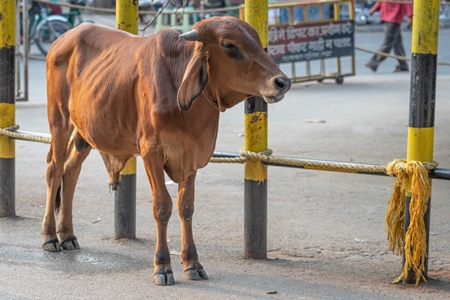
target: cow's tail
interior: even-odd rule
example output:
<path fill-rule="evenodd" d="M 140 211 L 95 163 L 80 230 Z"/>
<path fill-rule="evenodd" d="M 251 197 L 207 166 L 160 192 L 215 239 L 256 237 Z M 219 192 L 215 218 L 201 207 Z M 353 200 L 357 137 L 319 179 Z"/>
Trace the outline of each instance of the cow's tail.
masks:
<path fill-rule="evenodd" d="M 58 214 L 59 212 L 59 211 L 61 204 L 61 185 L 60 185 L 57 190 L 56 194 L 55 205 L 55 213 Z"/>
<path fill-rule="evenodd" d="M 59 213 L 59 209 L 61 205 L 61 186 L 62 182 L 61 182 L 57 190 L 55 198 L 55 213 L 57 214 Z M 52 160 L 53 152 L 53 148 L 51 144 L 49 151 L 47 155 L 47 162 L 49 165 Z"/>
<path fill-rule="evenodd" d="M 63 183 L 64 179 L 64 175 L 63 175 L 59 186 L 56 193 L 55 204 L 55 213 L 58 215 L 61 204 L 61 186 Z M 66 152 L 66 161 L 70 158 L 70 154 L 75 144 L 76 139 L 72 138 L 69 141 L 68 146 Z M 73 124 L 70 124 L 69 131 L 72 136 L 74 129 L 74 128 Z M 49 154 L 47 158 L 48 162 L 51 158 L 52 152 L 51 148 Z"/>

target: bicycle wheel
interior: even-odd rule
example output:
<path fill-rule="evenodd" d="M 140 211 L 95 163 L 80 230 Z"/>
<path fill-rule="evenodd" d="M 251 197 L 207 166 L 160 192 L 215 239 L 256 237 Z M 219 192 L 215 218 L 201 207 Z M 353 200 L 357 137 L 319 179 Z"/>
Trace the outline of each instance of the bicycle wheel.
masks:
<path fill-rule="evenodd" d="M 43 26 L 41 26 L 39 30 L 36 34 L 36 44 L 43 55 L 47 55 L 49 49 L 52 43 L 60 36 L 64 33 L 72 28 L 70 23 L 58 20 L 47 21 Z"/>

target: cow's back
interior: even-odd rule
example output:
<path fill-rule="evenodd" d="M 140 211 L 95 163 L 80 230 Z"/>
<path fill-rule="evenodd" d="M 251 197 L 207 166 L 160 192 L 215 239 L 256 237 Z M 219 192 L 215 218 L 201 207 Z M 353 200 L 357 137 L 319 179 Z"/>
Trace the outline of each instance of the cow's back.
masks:
<path fill-rule="evenodd" d="M 48 73 L 56 72 L 58 77 L 64 77 L 71 88 L 83 89 L 86 94 L 86 86 L 95 89 L 95 93 L 99 93 L 103 88 L 105 92 L 113 93 L 115 88 L 120 88 L 124 85 L 129 86 L 139 81 L 153 87 L 157 87 L 156 91 L 145 91 L 146 95 L 163 92 L 166 97 L 170 97 L 173 101 L 170 106 L 178 110 L 176 102 L 176 91 L 181 83 L 183 73 L 192 53 L 191 47 L 187 46 L 187 42 L 178 38 L 179 33 L 174 30 L 164 30 L 151 36 L 144 38 L 97 24 L 84 23 L 67 32 L 53 43 L 47 57 L 47 77 L 52 75 Z M 161 95 L 152 95 L 152 98 L 161 99 Z M 168 89 L 166 85 L 173 85 Z M 71 96 L 76 99 L 76 94 Z"/>
<path fill-rule="evenodd" d="M 128 63 L 123 65 L 131 67 L 132 61 L 126 59 L 130 49 L 136 48 L 139 43 L 139 38 L 128 33 L 97 24 L 83 23 L 63 35 L 52 44 L 47 57 L 47 70 L 51 72 L 54 68 L 67 73 L 67 78 L 70 84 L 74 80 L 74 76 L 80 77 L 83 72 L 92 71 L 88 68 L 97 69 L 102 68 L 102 63 L 108 63 L 108 60 L 115 60 L 115 65 L 126 60 Z"/>
<path fill-rule="evenodd" d="M 66 54 L 69 52 L 76 51 L 81 54 L 83 49 L 89 50 L 91 55 L 93 50 L 96 49 L 101 52 L 106 48 L 120 48 L 122 44 L 126 43 L 132 38 L 136 37 L 124 31 L 120 31 L 103 25 L 95 24 L 86 22 L 66 32 L 53 43 L 48 53 L 52 59 L 52 57 Z"/>

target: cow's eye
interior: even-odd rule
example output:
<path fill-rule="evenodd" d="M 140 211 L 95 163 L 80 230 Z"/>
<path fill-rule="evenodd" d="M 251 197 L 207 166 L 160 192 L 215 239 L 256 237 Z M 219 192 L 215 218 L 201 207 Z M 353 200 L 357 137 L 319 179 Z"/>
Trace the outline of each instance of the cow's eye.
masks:
<path fill-rule="evenodd" d="M 221 45 L 225 51 L 225 52 L 229 57 L 240 60 L 244 58 L 243 54 L 241 52 L 237 47 L 232 44 L 226 43 L 222 43 Z"/>
<path fill-rule="evenodd" d="M 234 45 L 227 43 L 222 43 L 222 47 L 226 49 L 231 49 L 236 48 Z"/>

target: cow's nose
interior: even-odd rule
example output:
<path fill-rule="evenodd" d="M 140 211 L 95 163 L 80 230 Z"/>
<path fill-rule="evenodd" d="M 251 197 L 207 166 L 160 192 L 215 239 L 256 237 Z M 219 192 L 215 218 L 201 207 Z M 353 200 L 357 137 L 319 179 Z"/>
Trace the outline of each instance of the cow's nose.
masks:
<path fill-rule="evenodd" d="M 291 85 L 291 81 L 289 78 L 285 77 L 279 77 L 275 79 L 275 84 L 278 90 L 279 89 L 281 91 L 286 92 L 290 89 Z"/>

